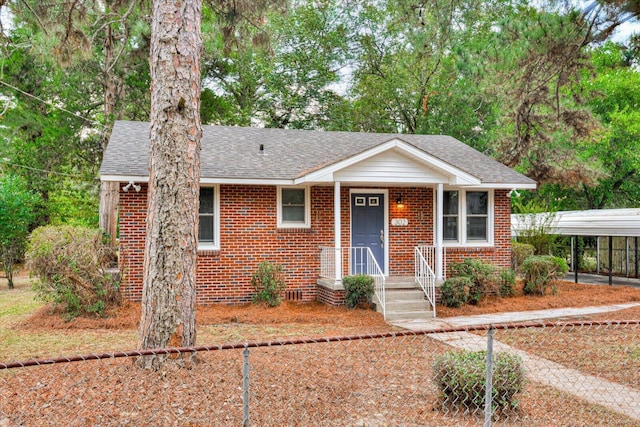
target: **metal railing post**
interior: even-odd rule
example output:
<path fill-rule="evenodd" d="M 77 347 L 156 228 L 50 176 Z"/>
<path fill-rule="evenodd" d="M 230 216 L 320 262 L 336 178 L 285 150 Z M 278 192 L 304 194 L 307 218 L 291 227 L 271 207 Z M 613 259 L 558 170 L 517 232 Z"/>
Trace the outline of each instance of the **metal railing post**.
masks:
<path fill-rule="evenodd" d="M 486 368 L 485 393 L 485 418 L 484 427 L 491 427 L 492 409 L 492 392 L 493 388 L 492 381 L 493 359 L 493 343 L 494 329 L 492 324 L 488 330 L 487 343 Z"/>
<path fill-rule="evenodd" d="M 250 354 L 248 346 L 243 351 L 243 427 L 249 427 L 250 424 L 249 419 L 250 415 L 249 406 L 249 370 L 250 372 L 249 359 Z"/>

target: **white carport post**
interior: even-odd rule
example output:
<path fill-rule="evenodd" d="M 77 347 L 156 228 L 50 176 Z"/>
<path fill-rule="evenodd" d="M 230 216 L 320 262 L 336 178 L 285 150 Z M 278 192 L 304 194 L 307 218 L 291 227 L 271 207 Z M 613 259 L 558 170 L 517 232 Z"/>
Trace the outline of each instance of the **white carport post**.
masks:
<path fill-rule="evenodd" d="M 340 195 L 341 191 L 341 184 L 337 180 L 334 184 L 334 241 L 335 263 L 335 281 L 337 282 L 342 279 L 342 260 L 341 237 L 341 199 Z"/>
<path fill-rule="evenodd" d="M 436 271 L 435 270 L 436 280 L 440 281 L 443 277 L 443 184 L 439 183 L 437 187 L 436 200 L 436 226 L 435 241 Z"/>

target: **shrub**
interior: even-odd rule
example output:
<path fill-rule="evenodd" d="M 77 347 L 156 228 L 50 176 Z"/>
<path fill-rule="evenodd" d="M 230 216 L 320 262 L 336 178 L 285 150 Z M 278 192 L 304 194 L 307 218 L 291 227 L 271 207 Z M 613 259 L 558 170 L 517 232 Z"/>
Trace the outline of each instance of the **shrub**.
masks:
<path fill-rule="evenodd" d="M 535 251 L 535 247 L 531 244 L 514 241 L 512 241 L 511 249 L 512 261 L 512 267 L 515 271 L 519 271 L 519 269 L 523 262 L 529 257 L 533 255 Z"/>
<path fill-rule="evenodd" d="M 500 272 L 500 281 L 499 295 L 502 297 L 508 297 L 516 295 L 516 275 L 514 270 L 506 268 Z"/>
<path fill-rule="evenodd" d="M 565 259 L 548 255 L 544 256 L 533 256 L 526 259 L 521 268 L 524 275 L 524 285 L 523 292 L 527 295 L 545 295 L 549 287 L 555 284 L 555 281 L 567 273 L 568 269 Z"/>
<path fill-rule="evenodd" d="M 360 275 L 347 276 L 342 279 L 342 281 L 345 291 L 345 301 L 348 308 L 354 308 L 368 303 L 375 292 L 374 285 L 374 278 L 368 275 L 358 274 Z"/>
<path fill-rule="evenodd" d="M 596 257 L 590 256 L 589 256 L 585 254 L 580 261 L 580 270 L 586 272 L 596 272 L 597 270 L 597 261 Z"/>
<path fill-rule="evenodd" d="M 469 290 L 473 284 L 470 278 L 458 276 L 446 279 L 442 284 L 441 289 L 441 302 L 444 306 L 454 308 L 460 307 L 467 302 Z"/>
<path fill-rule="evenodd" d="M 467 302 L 474 305 L 479 303 L 483 296 L 489 293 L 499 293 L 499 279 L 496 273 L 496 267 L 479 259 L 467 258 L 460 263 L 451 263 L 452 276 L 468 277 L 472 283 L 469 287 L 467 297 Z"/>
<path fill-rule="evenodd" d="M 41 202 L 40 196 L 34 193 L 29 192 L 24 182 L 15 175 L 0 176 L 0 266 L 5 273 L 10 290 L 14 287 L 13 279 L 14 265 L 23 258 L 30 229 L 36 220 L 38 208 Z"/>
<path fill-rule="evenodd" d="M 106 269 L 115 261 L 115 249 L 104 243 L 102 234 L 99 230 L 82 227 L 60 226 L 45 226 L 37 229 L 32 233 L 26 255 L 27 267 L 31 269 L 31 273 L 39 277 L 39 281 L 34 283 L 34 289 L 40 299 L 49 302 L 62 309 L 69 320 L 81 314 L 104 315 L 106 309 L 120 304 L 119 284 L 117 278 L 105 273 Z"/>
<path fill-rule="evenodd" d="M 466 351 L 451 351 L 436 356 L 433 365 L 433 378 L 443 400 L 447 404 L 456 406 L 464 410 L 479 411 L 484 408 L 485 401 L 486 351 L 478 351 L 474 352 Z M 516 395 L 522 391 L 526 382 L 524 366 L 521 358 L 517 355 L 502 352 L 495 354 L 493 365 L 492 384 L 492 406 L 493 410 L 515 408 L 517 404 Z"/>
<path fill-rule="evenodd" d="M 271 307 L 278 306 L 281 302 L 281 296 L 286 287 L 282 266 L 270 262 L 264 261 L 259 264 L 257 271 L 251 278 L 251 284 L 256 292 L 252 298 L 254 303 L 263 303 Z"/>

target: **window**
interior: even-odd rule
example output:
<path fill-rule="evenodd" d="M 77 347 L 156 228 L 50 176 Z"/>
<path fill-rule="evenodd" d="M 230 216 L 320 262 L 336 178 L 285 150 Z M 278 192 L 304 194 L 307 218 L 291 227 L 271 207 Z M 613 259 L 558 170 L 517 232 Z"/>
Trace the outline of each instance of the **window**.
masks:
<path fill-rule="evenodd" d="M 456 241 L 458 240 L 458 191 L 444 191 L 443 216 L 443 240 Z"/>
<path fill-rule="evenodd" d="M 219 247 L 219 236 L 218 227 L 219 223 L 218 192 L 217 187 L 200 187 L 199 225 L 198 236 L 199 234 L 199 248 L 204 249 L 214 249 Z"/>
<path fill-rule="evenodd" d="M 488 192 L 481 192 L 475 191 L 473 192 L 467 192 L 466 197 L 467 231 L 466 236 L 468 241 L 487 241 L 488 223 Z"/>
<path fill-rule="evenodd" d="M 492 223 L 490 217 L 492 195 L 489 191 L 469 191 L 462 190 L 458 191 L 443 191 L 443 239 L 445 242 L 462 244 L 475 244 L 492 243 L 491 234 Z"/>
<path fill-rule="evenodd" d="M 309 192 L 307 187 L 280 187 L 278 190 L 278 227 L 285 228 L 306 228 L 310 227 L 310 213 Z"/>

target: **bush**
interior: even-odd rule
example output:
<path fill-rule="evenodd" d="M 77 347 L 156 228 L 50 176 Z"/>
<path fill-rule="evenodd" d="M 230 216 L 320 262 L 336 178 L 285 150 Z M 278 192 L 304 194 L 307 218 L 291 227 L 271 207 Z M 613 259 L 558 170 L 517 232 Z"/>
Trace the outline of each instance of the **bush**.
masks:
<path fill-rule="evenodd" d="M 533 256 L 526 259 L 521 268 L 524 275 L 524 286 L 523 291 L 525 295 L 545 295 L 549 287 L 555 284 L 555 281 L 567 273 L 568 269 L 565 259 L 548 255 L 544 256 Z"/>
<path fill-rule="evenodd" d="M 120 304 L 119 284 L 117 278 L 105 273 L 106 269 L 115 261 L 115 249 L 104 243 L 102 234 L 99 230 L 82 227 L 60 226 L 45 226 L 37 229 L 32 233 L 26 255 L 27 265 L 32 274 L 39 277 L 39 281 L 34 284 L 34 288 L 39 298 L 63 310 L 68 320 L 82 314 L 103 316 L 106 309 Z"/>
<path fill-rule="evenodd" d="M 348 308 L 354 308 L 359 306 L 368 304 L 375 291 L 374 286 L 374 278 L 368 275 L 358 274 L 359 275 L 345 276 L 342 281 L 345 291 L 345 303 Z"/>
<path fill-rule="evenodd" d="M 500 278 L 501 282 L 499 292 L 500 297 L 508 297 L 516 295 L 516 275 L 514 270 L 510 269 L 505 269 L 500 272 Z"/>
<path fill-rule="evenodd" d="M 533 255 L 535 251 L 535 247 L 531 244 L 514 241 L 512 241 L 511 249 L 512 261 L 512 267 L 515 271 L 519 271 L 519 269 L 523 262 L 528 258 Z"/>
<path fill-rule="evenodd" d="M 265 261 L 259 263 L 258 270 L 253 275 L 251 279 L 251 284 L 256 292 L 252 298 L 254 303 L 263 303 L 271 307 L 278 306 L 281 302 L 281 296 L 286 287 L 282 266 Z"/>
<path fill-rule="evenodd" d="M 473 284 L 471 278 L 458 276 L 459 277 L 452 277 L 447 279 L 442 283 L 441 290 L 441 302 L 445 307 L 458 308 L 467 302 L 469 291 Z"/>
<path fill-rule="evenodd" d="M 14 287 L 13 279 L 14 265 L 23 258 L 30 229 L 36 220 L 38 209 L 41 202 L 40 196 L 27 190 L 26 184 L 15 175 L 0 176 L 0 266 L 5 273 L 10 290 Z"/>
<path fill-rule="evenodd" d="M 498 294 L 500 283 L 496 271 L 496 267 L 479 259 L 467 258 L 460 263 L 451 263 L 452 276 L 468 277 L 472 283 L 468 289 L 467 302 L 474 305 L 479 303 L 483 296 L 489 293 Z"/>
<path fill-rule="evenodd" d="M 452 351 L 436 356 L 433 365 L 433 379 L 445 403 L 459 407 L 464 410 L 479 411 L 484 409 L 485 401 L 486 351 L 478 351 L 474 352 L 466 351 Z M 505 409 L 517 407 L 516 395 L 522 391 L 526 382 L 523 362 L 519 356 L 502 352 L 495 354 L 493 365 L 492 384 L 492 410 Z"/>
<path fill-rule="evenodd" d="M 596 272 L 597 270 L 597 261 L 596 257 L 590 256 L 589 256 L 585 254 L 580 261 L 580 270 L 584 272 Z"/>

